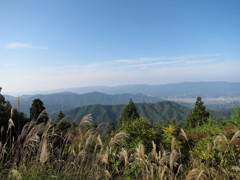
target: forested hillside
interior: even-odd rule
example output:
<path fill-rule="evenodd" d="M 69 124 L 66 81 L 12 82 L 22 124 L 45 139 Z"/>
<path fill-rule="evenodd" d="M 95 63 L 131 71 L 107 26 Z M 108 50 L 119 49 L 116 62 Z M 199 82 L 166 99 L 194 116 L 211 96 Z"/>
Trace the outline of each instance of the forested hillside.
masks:
<path fill-rule="evenodd" d="M 187 108 L 176 103 L 170 102 L 160 102 L 158 103 L 153 104 L 149 103 L 146 103 L 136 104 L 136 107 L 139 113 L 140 117 L 146 118 L 150 120 L 151 122 L 156 123 L 161 123 L 159 122 L 165 123 L 169 120 L 171 120 L 175 119 L 177 121 L 182 122 L 186 119 L 188 112 L 189 114 L 190 109 Z M 111 122 L 111 121 L 116 125 L 118 124 L 119 118 L 122 111 L 125 105 L 90 105 L 92 106 L 88 106 L 80 107 L 70 111 L 66 111 L 65 114 L 71 117 L 70 119 L 71 119 L 78 124 L 83 117 L 87 114 L 92 114 L 93 120 L 96 124 L 99 124 L 103 122 Z"/>
<path fill-rule="evenodd" d="M 185 106 L 180 105 L 177 103 L 165 101 L 166 102 L 150 103 L 137 103 L 136 106 L 140 116 L 147 119 L 153 123 L 161 123 L 166 124 L 168 121 L 175 120 L 179 123 L 183 123 L 185 122 L 190 111 L 190 108 Z M 64 111 L 65 114 L 70 117 L 70 120 L 78 124 L 81 119 L 87 114 L 92 114 L 93 122 L 97 124 L 104 123 L 112 122 L 116 125 L 118 125 L 121 112 L 125 105 L 103 105 L 97 104 L 99 105 L 92 105 L 80 107 L 69 111 Z M 234 112 L 234 108 L 229 109 L 225 110 L 218 111 L 220 110 L 210 110 L 211 115 L 216 121 L 220 121 L 224 119 L 230 118 L 231 114 Z M 56 118 L 56 113 L 51 117 Z"/>

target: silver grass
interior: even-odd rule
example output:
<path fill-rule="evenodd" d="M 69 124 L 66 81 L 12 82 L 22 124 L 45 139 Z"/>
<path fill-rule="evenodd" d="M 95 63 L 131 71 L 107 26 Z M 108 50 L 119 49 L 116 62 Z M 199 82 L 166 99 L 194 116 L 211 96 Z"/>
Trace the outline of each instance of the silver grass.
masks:
<path fill-rule="evenodd" d="M 202 179 L 203 178 L 207 178 L 204 174 L 204 170 L 201 170 L 197 178 L 197 180 L 199 180 L 201 178 Z"/>
<path fill-rule="evenodd" d="M 109 146 L 112 146 L 116 144 L 121 145 L 123 141 L 123 138 L 126 137 L 127 133 L 123 132 L 121 132 L 117 133 L 113 138 L 112 137 L 109 143 Z"/>
<path fill-rule="evenodd" d="M 113 178 L 112 177 L 109 171 L 108 170 L 104 170 L 105 176 L 109 179 Z"/>
<path fill-rule="evenodd" d="M 10 169 L 9 175 L 9 179 L 10 179 L 22 180 L 22 177 L 18 170 L 12 169 L 11 171 Z"/>
<path fill-rule="evenodd" d="M 107 165 L 109 162 L 109 151 L 108 146 L 104 154 L 102 154 L 101 158 L 103 163 Z"/>
<path fill-rule="evenodd" d="M 78 157 L 83 157 L 87 155 L 87 153 L 84 149 L 80 151 L 79 150 Z"/>
<path fill-rule="evenodd" d="M 14 110 L 14 108 L 11 108 L 11 111 L 10 118 L 13 118 Z"/>
<path fill-rule="evenodd" d="M 150 168 L 150 174 L 151 180 L 154 180 L 154 167 L 152 165 Z"/>
<path fill-rule="evenodd" d="M 85 148 L 87 148 L 90 143 L 92 139 L 92 136 L 89 136 L 86 141 L 85 144 Z"/>
<path fill-rule="evenodd" d="M 83 127 L 88 125 L 92 125 L 94 123 L 92 121 L 93 119 L 91 114 L 87 114 L 89 115 L 84 116 L 80 122 L 79 125 L 79 127 Z"/>
<path fill-rule="evenodd" d="M 32 136 L 27 139 L 27 141 L 25 141 L 24 145 L 25 147 L 29 146 L 33 147 L 33 144 L 36 144 L 40 142 L 40 137 L 36 134 Z"/>
<path fill-rule="evenodd" d="M 126 149 L 122 148 L 119 154 L 120 154 L 120 157 L 123 157 L 125 163 L 125 167 L 129 166 L 128 165 L 128 153 Z"/>
<path fill-rule="evenodd" d="M 186 139 L 184 140 L 188 141 L 188 138 L 184 130 L 181 128 L 180 131 L 181 131 L 180 135 L 181 135 Z"/>
<path fill-rule="evenodd" d="M 104 146 L 103 145 L 102 141 L 101 138 L 100 134 L 97 138 L 98 143 L 100 146 Z"/>
<path fill-rule="evenodd" d="M 70 116 L 65 116 L 65 117 L 58 121 L 57 125 L 56 126 L 56 130 L 58 130 L 60 125 L 63 121 L 66 121 L 69 117 Z"/>
<path fill-rule="evenodd" d="M 230 142 L 234 142 L 237 138 L 240 138 L 240 131 L 237 131 L 231 139 Z"/>
<path fill-rule="evenodd" d="M 240 172 L 240 167 L 236 166 L 231 167 L 232 170 Z"/>
<path fill-rule="evenodd" d="M 175 142 L 175 138 L 173 136 L 171 143 L 171 152 L 175 151 L 175 144 L 176 146 Z"/>
<path fill-rule="evenodd" d="M 8 121 L 8 131 L 13 127 L 15 127 L 13 120 L 10 118 Z"/>
<path fill-rule="evenodd" d="M 167 169 L 168 169 L 167 166 L 164 166 L 164 168 L 161 174 L 160 179 L 162 180 L 164 177 L 164 175 Z"/>
<path fill-rule="evenodd" d="M 158 158 L 156 148 L 156 143 L 155 145 L 154 141 L 152 141 L 152 147 L 153 145 L 152 151 L 152 155 L 156 161 Z"/>
<path fill-rule="evenodd" d="M 226 168 L 225 170 L 224 168 L 219 166 L 219 169 L 226 175 L 227 179 L 230 179 L 227 171 L 226 172 Z"/>
<path fill-rule="evenodd" d="M 94 152 L 95 153 L 96 152 L 98 147 L 100 146 L 101 147 L 100 152 L 102 152 L 103 144 L 100 136 L 99 134 L 96 140 L 97 141 L 95 145 Z"/>
<path fill-rule="evenodd" d="M 41 137 L 44 133 L 46 129 L 46 125 L 45 123 L 41 123 L 39 124 L 38 124 L 31 129 L 29 133 L 28 132 L 26 139 L 25 137 L 25 142 L 28 142 L 30 138 L 33 138 L 31 137 L 37 135 Z"/>
<path fill-rule="evenodd" d="M 47 145 L 47 139 L 48 138 L 44 137 L 42 142 L 40 156 L 40 161 L 43 165 L 48 159 L 49 153 L 48 154 Z"/>
<path fill-rule="evenodd" d="M 147 155 L 145 153 L 145 149 L 144 145 L 140 143 L 138 147 L 136 147 L 137 159 L 141 162 L 143 162 L 146 166 L 148 163 Z"/>
<path fill-rule="evenodd" d="M 187 173 L 186 180 L 193 180 L 197 179 L 197 178 L 199 174 L 199 172 L 197 168 L 192 169 L 188 174 Z"/>
<path fill-rule="evenodd" d="M 186 179 L 187 180 L 192 180 L 207 179 L 205 180 L 209 179 L 204 172 L 204 170 L 199 171 L 196 167 L 195 169 L 193 169 L 187 174 Z"/>
<path fill-rule="evenodd" d="M 175 180 L 177 180 L 177 178 L 178 174 L 182 171 L 183 167 L 182 169 L 183 165 L 181 163 L 178 167 L 178 168 L 177 172 L 175 176 Z"/>
<path fill-rule="evenodd" d="M 44 109 L 39 115 L 37 119 L 38 120 L 41 118 L 48 117 L 47 110 L 48 109 Z"/>
<path fill-rule="evenodd" d="M 214 140 L 215 143 L 223 142 L 227 142 L 228 140 L 226 136 L 222 134 L 221 134 L 217 136 L 216 136 Z"/>

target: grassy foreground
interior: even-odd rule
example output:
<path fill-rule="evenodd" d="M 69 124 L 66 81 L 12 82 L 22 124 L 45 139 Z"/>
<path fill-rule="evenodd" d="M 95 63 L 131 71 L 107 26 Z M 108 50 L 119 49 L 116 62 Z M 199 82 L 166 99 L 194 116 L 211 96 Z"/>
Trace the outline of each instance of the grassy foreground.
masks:
<path fill-rule="evenodd" d="M 20 134 L 16 140 L 11 134 L 14 130 L 14 125 L 10 120 L 7 132 L 8 136 L 5 142 L 0 141 L 0 178 L 3 179 L 101 179 L 144 179 L 148 180 L 163 179 L 186 179 L 190 180 L 201 179 L 240 179 L 240 138 L 239 124 L 229 123 L 222 125 L 218 125 L 210 124 L 185 131 L 181 127 L 178 132 L 173 125 L 168 125 L 163 128 L 163 132 L 162 143 L 157 144 L 153 141 L 149 142 L 152 147 L 146 148 L 144 144 L 140 142 L 133 147 L 129 148 L 128 133 L 119 130 L 113 131 L 110 134 L 104 133 L 104 125 L 94 126 L 90 114 L 84 117 L 78 126 L 74 126 L 64 130 L 61 125 L 64 121 L 64 118 L 56 124 L 51 123 L 48 119 L 47 115 L 44 110 L 38 118 L 27 123 L 23 128 Z M 167 143 L 168 138 L 172 139 Z"/>

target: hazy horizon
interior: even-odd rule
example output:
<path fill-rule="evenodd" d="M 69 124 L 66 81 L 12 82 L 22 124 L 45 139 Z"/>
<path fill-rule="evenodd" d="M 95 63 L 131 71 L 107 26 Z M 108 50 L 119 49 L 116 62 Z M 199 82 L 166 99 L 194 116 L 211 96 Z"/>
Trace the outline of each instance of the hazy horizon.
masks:
<path fill-rule="evenodd" d="M 64 0 L 36 1 L 25 0 L 21 1 L 0 1 L 0 21 L 1 25 L 0 34 L 0 85 L 3 89 L 3 94 L 12 94 L 19 95 L 24 93 L 44 91 L 66 88 L 93 86 L 114 86 L 130 84 L 164 84 L 184 82 L 215 81 L 240 82 L 240 50 L 240 38 L 239 34 L 240 30 L 239 12 L 240 1 L 234 0 L 230 2 L 226 0 L 219 1 L 199 0 L 194 1 L 186 0 L 181 1 L 177 0 L 168 1 L 156 0 L 145 1 L 131 0 L 113 1 L 109 0 L 69 1 Z"/>
<path fill-rule="evenodd" d="M 240 81 L 220 81 L 195 81 L 189 82 L 191 81 L 185 82 L 186 81 L 182 82 L 171 83 L 155 84 L 146 84 L 148 83 L 142 84 L 124 84 L 112 86 L 105 85 L 93 86 L 85 86 L 71 87 L 67 87 L 55 89 L 51 89 L 43 90 L 40 89 L 36 91 L 34 91 L 10 92 L 6 93 L 4 90 L 4 88 L 2 88 L 2 92 L 1 93 L 5 95 L 16 96 L 29 95 L 46 94 L 58 93 L 67 92 L 74 93 L 73 91 L 74 89 L 83 88 L 92 88 L 92 89 L 100 87 L 104 87 L 111 88 L 125 86 L 143 85 L 155 86 L 162 85 L 182 84 L 185 83 L 240 83 Z M 99 91 L 95 90 L 93 90 L 97 92 Z M 91 92 L 93 92 L 92 90 Z"/>

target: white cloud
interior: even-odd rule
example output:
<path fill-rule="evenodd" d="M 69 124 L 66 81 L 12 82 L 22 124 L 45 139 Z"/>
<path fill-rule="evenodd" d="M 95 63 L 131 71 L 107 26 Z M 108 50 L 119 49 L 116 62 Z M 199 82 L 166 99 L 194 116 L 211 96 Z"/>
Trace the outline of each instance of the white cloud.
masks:
<path fill-rule="evenodd" d="M 191 61 L 187 61 L 184 63 L 188 65 L 192 64 L 196 64 L 209 63 L 215 61 L 211 59 L 206 59 L 208 60 L 195 60 Z"/>
<path fill-rule="evenodd" d="M 144 68 L 152 66 L 156 66 L 158 67 L 162 65 L 172 65 L 172 66 L 180 64 L 184 65 L 197 64 L 208 63 L 215 60 L 212 58 L 221 56 L 221 54 L 210 54 L 208 55 L 199 55 L 185 56 L 167 57 L 146 57 L 134 59 L 121 59 L 113 61 L 113 62 L 117 63 L 121 66 L 122 65 L 126 65 L 123 67 L 130 68 L 135 67 Z"/>
<path fill-rule="evenodd" d="M 46 50 L 49 48 L 42 46 L 37 46 L 33 45 L 30 43 L 24 43 L 14 42 L 12 43 L 6 44 L 6 45 L 5 47 L 9 49 L 25 49 L 23 48 L 30 49 L 37 49 L 42 50 Z"/>
<path fill-rule="evenodd" d="M 11 67 L 16 65 L 17 64 L 9 63 L 5 63 L 7 64 L 3 64 L 3 66 Z"/>
<path fill-rule="evenodd" d="M 126 66 L 127 67 L 147 67 L 151 66 L 166 65 L 175 64 L 185 62 L 183 61 L 163 61 L 161 62 L 146 63 L 142 63 Z"/>
<path fill-rule="evenodd" d="M 142 57 L 144 58 L 132 59 L 123 59 L 115 60 L 115 62 L 120 63 L 137 63 L 141 62 L 154 61 L 163 60 L 167 58 L 161 57 L 156 57 L 152 58 L 148 57 Z"/>
<path fill-rule="evenodd" d="M 10 43 L 5 46 L 8 48 L 13 48 L 11 49 L 20 48 L 26 48 L 30 46 L 29 44 L 24 43 L 20 43 L 14 42 L 16 43 Z"/>

